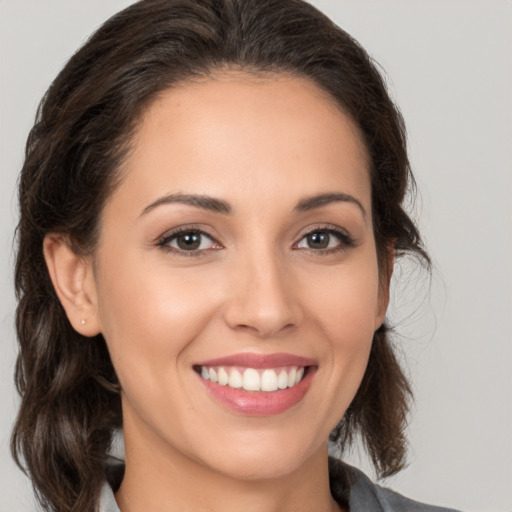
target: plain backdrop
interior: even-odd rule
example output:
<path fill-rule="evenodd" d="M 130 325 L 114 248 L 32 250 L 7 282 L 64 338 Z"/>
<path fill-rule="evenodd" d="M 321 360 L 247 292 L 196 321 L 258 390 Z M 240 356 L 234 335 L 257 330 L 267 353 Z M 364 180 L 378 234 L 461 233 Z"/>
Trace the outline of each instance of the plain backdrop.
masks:
<path fill-rule="evenodd" d="M 418 180 L 421 198 L 413 208 L 437 267 L 432 280 L 416 271 L 410 276 L 407 264 L 397 273 L 407 280 L 396 289 L 390 315 L 400 334 L 400 343 L 416 395 L 410 427 L 409 468 L 384 483 L 417 500 L 455 507 L 468 512 L 512 511 L 512 153 L 512 1 L 504 0 L 314 0 L 315 4 L 355 37 L 384 68 L 391 91 L 401 108 L 408 127 L 412 165 Z M 18 401 L 12 379 L 16 347 L 13 320 L 15 301 L 12 287 L 13 233 L 16 222 L 16 179 L 22 162 L 23 148 L 39 99 L 68 58 L 102 21 L 131 2 L 127 0 L 0 0 L 0 373 L 0 512 L 27 512 L 36 509 L 28 481 L 10 459 L 8 443 Z M 355 454 L 350 458 L 371 473 L 366 461 Z"/>

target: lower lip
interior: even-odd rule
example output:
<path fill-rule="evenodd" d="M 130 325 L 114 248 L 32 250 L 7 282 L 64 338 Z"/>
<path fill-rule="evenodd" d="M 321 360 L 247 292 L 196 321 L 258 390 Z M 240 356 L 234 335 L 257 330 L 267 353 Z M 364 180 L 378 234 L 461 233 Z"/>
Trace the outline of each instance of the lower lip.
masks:
<path fill-rule="evenodd" d="M 274 415 L 282 413 L 296 405 L 301 401 L 307 392 L 311 384 L 314 374 L 315 368 L 309 367 L 307 372 L 301 382 L 294 386 L 283 390 L 277 390 L 273 392 L 247 391 L 241 388 L 237 389 L 227 386 L 223 386 L 204 379 L 198 375 L 199 378 L 207 390 L 215 399 L 235 412 L 255 416 L 265 416 Z"/>

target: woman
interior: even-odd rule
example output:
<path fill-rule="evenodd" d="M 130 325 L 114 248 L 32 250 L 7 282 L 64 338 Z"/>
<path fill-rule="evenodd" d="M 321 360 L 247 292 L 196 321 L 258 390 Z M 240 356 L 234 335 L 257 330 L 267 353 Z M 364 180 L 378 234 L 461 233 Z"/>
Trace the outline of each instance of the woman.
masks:
<path fill-rule="evenodd" d="M 429 264 L 418 231 L 401 206 L 411 180 L 402 119 L 369 57 L 354 40 L 312 7 L 298 0 L 148 1 L 138 2 L 104 24 L 69 62 L 47 92 L 29 138 L 20 183 L 20 215 L 16 283 L 19 300 L 17 325 L 20 348 L 16 379 L 23 400 L 13 436 L 13 453 L 25 465 L 46 510 L 86 511 L 187 510 L 432 510 L 373 484 L 357 470 L 327 456 L 329 437 L 344 451 L 359 433 L 380 476 L 398 473 L 405 461 L 404 429 L 410 390 L 391 348 L 385 318 L 394 259 L 410 252 Z M 124 463 L 118 465 L 109 452 L 115 431 L 122 427 L 125 445 Z"/>

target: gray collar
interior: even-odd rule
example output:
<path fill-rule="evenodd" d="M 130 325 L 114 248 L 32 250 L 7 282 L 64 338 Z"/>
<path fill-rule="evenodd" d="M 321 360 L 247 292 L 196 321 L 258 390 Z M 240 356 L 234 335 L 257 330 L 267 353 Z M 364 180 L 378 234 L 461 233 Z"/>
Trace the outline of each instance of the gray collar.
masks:
<path fill-rule="evenodd" d="M 329 458 L 329 471 L 331 491 L 336 501 L 342 505 L 348 504 L 350 512 L 457 512 L 453 510 L 427 505 L 410 500 L 388 489 L 376 485 L 363 473 L 357 469 L 344 463 L 337 459 Z M 105 482 L 101 490 L 99 512 L 120 512 L 114 497 L 114 493 L 110 484 Z M 114 483 L 118 487 L 119 482 Z"/>

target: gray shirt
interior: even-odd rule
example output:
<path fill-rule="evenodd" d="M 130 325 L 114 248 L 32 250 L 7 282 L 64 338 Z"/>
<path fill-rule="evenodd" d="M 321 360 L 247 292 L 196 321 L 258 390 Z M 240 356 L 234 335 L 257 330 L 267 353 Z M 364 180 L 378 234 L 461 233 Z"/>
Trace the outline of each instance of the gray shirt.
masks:
<path fill-rule="evenodd" d="M 423 504 L 404 497 L 388 489 L 375 484 L 361 471 L 338 460 L 330 459 L 329 464 L 331 492 L 338 503 L 343 504 L 348 502 L 349 512 L 456 512 L 455 510 Z M 99 512 L 120 512 L 114 497 L 114 494 L 110 485 L 105 483 L 101 492 Z"/>

